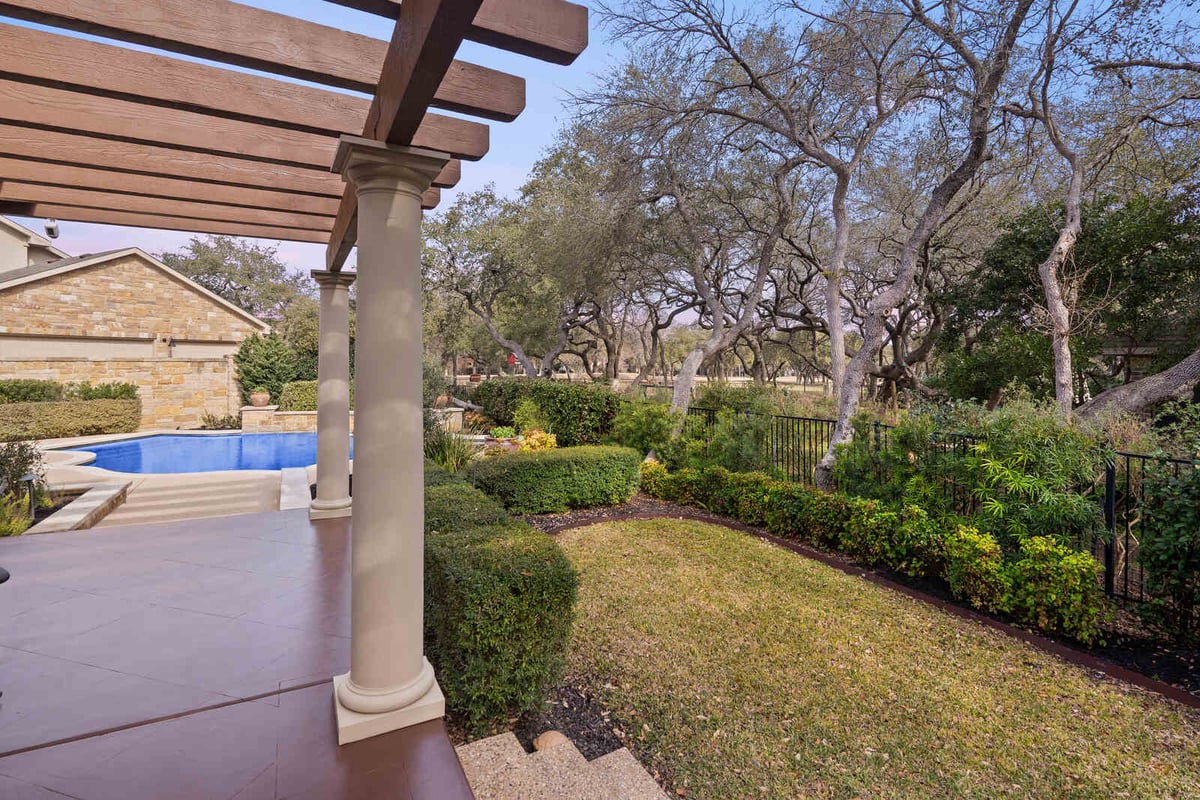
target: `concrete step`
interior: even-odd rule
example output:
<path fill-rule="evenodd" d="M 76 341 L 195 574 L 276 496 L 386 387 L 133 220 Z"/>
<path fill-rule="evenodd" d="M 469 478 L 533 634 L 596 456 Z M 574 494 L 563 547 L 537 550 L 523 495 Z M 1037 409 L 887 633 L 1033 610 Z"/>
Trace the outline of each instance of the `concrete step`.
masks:
<path fill-rule="evenodd" d="M 158 475 L 143 478 L 130 488 L 126 501 L 102 520 L 96 527 L 150 523 L 277 510 L 279 491 L 279 473 L 250 473 Z"/>
<path fill-rule="evenodd" d="M 570 741 L 531 754 L 526 752 L 512 733 L 505 733 L 458 747 L 457 752 L 477 800 L 666 800 L 666 796 L 628 749 L 615 751 L 589 763 Z"/>

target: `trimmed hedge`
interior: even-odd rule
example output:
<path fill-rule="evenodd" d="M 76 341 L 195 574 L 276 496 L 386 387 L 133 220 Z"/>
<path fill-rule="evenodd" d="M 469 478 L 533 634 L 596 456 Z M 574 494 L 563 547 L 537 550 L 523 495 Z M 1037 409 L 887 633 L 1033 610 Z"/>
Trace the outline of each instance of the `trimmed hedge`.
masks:
<path fill-rule="evenodd" d="M 525 711 L 541 707 L 547 689 L 561 678 L 571 629 L 578 576 L 553 539 L 508 516 L 496 502 L 453 475 L 426 462 L 425 617 L 426 652 L 436 668 L 449 708 L 473 731 L 482 733 Z"/>
<path fill-rule="evenodd" d="M 612 430 L 613 422 L 623 401 L 605 385 L 567 383 L 550 379 L 498 378 L 482 382 L 472 393 L 472 400 L 483 408 L 483 413 L 501 427 L 514 425 L 514 415 L 521 400 L 531 400 L 537 405 L 546 421 L 549 433 L 555 433 L 559 447 L 571 447 L 588 444 L 596 444 L 604 440 Z"/>
<path fill-rule="evenodd" d="M 316 411 L 318 407 L 317 380 L 289 381 L 282 389 L 279 400 L 279 411 Z M 354 399 L 354 392 L 353 381 L 350 382 L 350 405 L 353 409 Z"/>
<path fill-rule="evenodd" d="M 955 597 L 981 609 L 1011 614 L 1017 621 L 1090 643 L 1096 639 L 1106 606 L 1098 582 L 1099 565 L 1089 554 L 1073 551 L 1043 536 L 1023 540 L 1019 556 L 1007 562 L 995 538 L 963 525 L 947 530 L 934 522 L 917 506 L 891 507 L 877 501 L 836 493 L 827 493 L 798 484 L 774 480 L 762 473 L 732 473 L 720 467 L 699 470 L 685 469 L 670 474 L 661 463 L 647 462 L 641 466 L 643 491 L 660 499 L 703 508 L 767 530 L 779 537 L 844 551 L 867 563 L 881 565 L 910 576 L 945 581 Z"/>
<path fill-rule="evenodd" d="M 138 388 L 136 384 L 121 382 L 102 383 L 94 385 L 89 382 L 73 383 L 64 383 L 53 380 L 27 379 L 0 380 L 0 404 L 32 402 L 53 402 L 67 400 L 99 400 L 106 399 L 133 400 L 138 398 Z"/>
<path fill-rule="evenodd" d="M 103 434 L 132 432 L 138 429 L 141 419 L 141 401 L 136 399 L 101 399 L 97 400 L 69 400 L 54 402 L 33 402 L 0 404 L 0 441 L 28 439 L 44 439 Z"/>
<path fill-rule="evenodd" d="M 609 446 L 587 446 L 507 454 L 484 459 L 475 466 L 475 483 L 514 513 L 527 514 L 562 512 L 570 509 L 617 504 L 627 501 L 637 489 L 642 455 L 634 449 Z"/>

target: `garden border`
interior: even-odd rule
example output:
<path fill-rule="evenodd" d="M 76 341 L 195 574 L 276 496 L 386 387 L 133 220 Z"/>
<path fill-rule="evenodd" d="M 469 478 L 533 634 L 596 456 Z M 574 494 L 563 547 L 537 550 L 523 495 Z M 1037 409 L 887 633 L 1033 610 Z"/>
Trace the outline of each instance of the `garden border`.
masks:
<path fill-rule="evenodd" d="M 982 624 L 1075 665 L 1099 672 L 1111 678 L 1137 686 L 1193 709 L 1200 710 L 1200 696 L 1118 665 L 1094 655 L 895 581 L 874 570 L 800 543 L 787 540 L 732 519 L 707 512 L 679 507 L 675 513 L 609 509 L 609 515 L 570 521 L 543 531 L 552 536 L 565 531 L 609 522 L 644 521 L 659 519 L 683 519 L 720 525 L 756 537 L 843 572 L 905 595 L 963 619 Z"/>

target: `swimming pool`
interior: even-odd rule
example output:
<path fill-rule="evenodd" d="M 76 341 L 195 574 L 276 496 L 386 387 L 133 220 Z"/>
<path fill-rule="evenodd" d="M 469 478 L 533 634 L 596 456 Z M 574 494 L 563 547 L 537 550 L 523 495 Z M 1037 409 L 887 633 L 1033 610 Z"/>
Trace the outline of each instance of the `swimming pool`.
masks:
<path fill-rule="evenodd" d="M 145 474 L 150 473 L 173 473 L 236 470 L 275 470 L 313 465 L 316 460 L 316 433 L 265 433 L 259 434 L 201 435 L 157 435 L 69 449 L 94 453 L 97 457 L 91 466 L 118 472 Z"/>

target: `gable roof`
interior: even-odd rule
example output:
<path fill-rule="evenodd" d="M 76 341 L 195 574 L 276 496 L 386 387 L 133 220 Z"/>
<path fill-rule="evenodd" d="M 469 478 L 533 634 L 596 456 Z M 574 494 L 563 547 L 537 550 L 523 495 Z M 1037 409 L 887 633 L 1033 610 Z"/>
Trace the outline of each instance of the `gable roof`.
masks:
<path fill-rule="evenodd" d="M 50 240 L 23 226 L 3 216 L 0 216 L 0 226 L 7 229 L 25 239 L 28 246 L 33 246 L 47 249 L 62 258 L 66 258 L 68 254 L 54 246 Z"/>
<path fill-rule="evenodd" d="M 221 297 L 137 247 L 132 247 L 67 258 L 0 273 L 0 291 L 9 289 L 80 269 L 99 265 L 128 256 L 135 256 L 201 295 L 266 332 L 270 325 L 236 305 Z"/>

